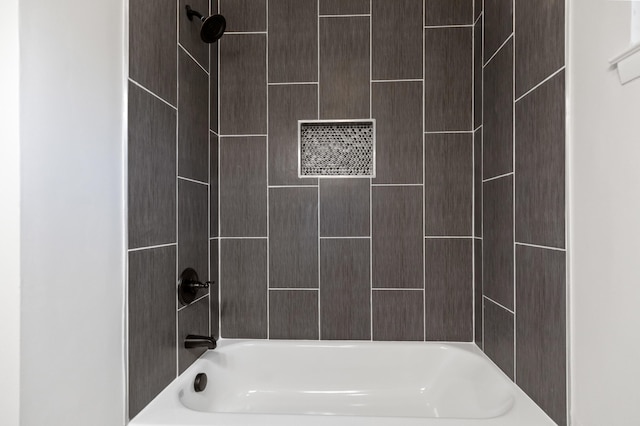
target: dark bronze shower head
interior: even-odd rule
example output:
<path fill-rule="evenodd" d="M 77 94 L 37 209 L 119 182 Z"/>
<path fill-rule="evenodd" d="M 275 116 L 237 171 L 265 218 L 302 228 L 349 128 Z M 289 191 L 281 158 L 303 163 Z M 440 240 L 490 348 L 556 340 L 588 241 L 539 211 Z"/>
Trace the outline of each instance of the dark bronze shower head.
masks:
<path fill-rule="evenodd" d="M 197 17 L 201 22 L 201 26 L 200 35 L 202 40 L 206 43 L 214 43 L 221 38 L 224 33 L 226 26 L 226 19 L 221 15 L 217 14 L 205 18 L 201 13 L 192 9 L 189 4 L 185 7 L 188 19 L 192 21 L 193 17 Z"/>

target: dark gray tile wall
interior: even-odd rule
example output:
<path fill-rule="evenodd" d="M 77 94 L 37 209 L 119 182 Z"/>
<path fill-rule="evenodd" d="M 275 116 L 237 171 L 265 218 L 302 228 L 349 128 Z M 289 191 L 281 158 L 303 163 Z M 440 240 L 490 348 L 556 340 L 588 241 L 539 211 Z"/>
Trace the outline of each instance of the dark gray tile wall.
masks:
<path fill-rule="evenodd" d="M 178 172 L 180 176 L 208 183 L 209 153 L 209 101 L 207 88 L 209 76 L 181 47 L 179 53 L 179 65 L 178 118 Z"/>
<path fill-rule="evenodd" d="M 445 239 L 427 239 L 425 243 L 425 293 L 426 331 L 426 340 L 435 341 L 473 341 L 473 286 L 469 284 L 473 283 L 473 240 L 469 238 Z"/>
<path fill-rule="evenodd" d="M 372 40 L 372 63 L 371 67 L 372 79 L 377 80 L 402 79 L 421 79 L 423 71 L 421 53 L 423 48 L 421 39 L 423 30 L 422 18 L 423 0 L 371 0 Z"/>
<path fill-rule="evenodd" d="M 269 336 L 273 339 L 293 339 L 316 340 L 319 338 L 319 328 L 318 326 L 319 316 L 318 290 L 269 290 Z"/>
<path fill-rule="evenodd" d="M 483 187 L 483 278 L 484 294 L 509 309 L 513 309 L 514 262 L 513 257 L 514 234 L 513 215 L 513 175 L 504 177 L 485 182 Z"/>
<path fill-rule="evenodd" d="M 238 34 L 228 33 L 219 40 L 220 57 L 219 74 L 220 134 L 225 135 L 266 135 L 267 119 L 267 89 L 266 48 L 267 38 L 265 33 L 251 34 Z"/>
<path fill-rule="evenodd" d="M 516 153 L 515 157 L 516 173 L 516 240 L 520 242 L 553 247 L 565 248 L 565 126 L 566 117 L 564 100 L 565 76 L 563 71 L 549 80 L 516 104 L 516 137 L 515 141 Z"/>
<path fill-rule="evenodd" d="M 267 207 L 267 190 L 266 137 L 223 137 L 220 141 L 220 232 L 222 237 L 267 237 L 266 211 Z"/>
<path fill-rule="evenodd" d="M 566 424 L 566 329 L 565 325 L 566 311 L 566 290 L 565 286 L 566 268 L 566 252 L 517 245 L 516 250 L 517 277 L 516 354 L 516 383 L 559 424 Z"/>
<path fill-rule="evenodd" d="M 560 425 L 567 425 L 566 388 L 567 368 L 566 316 L 565 173 L 565 136 L 566 128 L 564 55 L 565 3 L 561 1 L 487 0 L 475 2 L 475 46 L 482 46 L 484 52 L 475 51 L 474 74 L 476 100 L 474 161 L 475 191 L 475 341 L 530 396 Z M 478 96 L 482 97 L 482 111 L 478 111 Z M 484 80 L 484 90 L 476 86 Z"/>
<path fill-rule="evenodd" d="M 457 25 L 467 25 L 473 23 L 473 8 L 474 4 L 468 0 L 424 0 L 425 10 L 425 26 L 432 26 Z"/>
<path fill-rule="evenodd" d="M 425 0 L 384 1 L 380 0 L 268 0 L 266 35 L 261 28 L 264 1 L 221 1 L 222 12 L 247 34 L 227 34 L 221 41 L 220 106 L 221 110 L 220 175 L 221 330 L 223 336 L 243 336 L 275 338 L 424 340 L 425 305 L 446 297 L 442 290 L 449 282 L 436 272 L 429 274 L 425 292 L 425 262 L 425 225 L 429 235 L 465 238 L 467 250 L 454 267 L 439 257 L 439 272 L 453 267 L 455 308 L 462 319 L 457 322 L 452 315 L 442 330 L 432 326 L 443 338 L 472 340 L 473 261 L 473 78 L 473 1 L 428 2 L 428 12 L 439 29 L 424 29 Z M 377 127 L 377 176 L 373 179 L 298 179 L 298 119 L 375 118 Z M 251 288 L 234 289 L 242 267 L 229 265 L 238 249 L 229 242 L 248 237 L 264 242 L 268 267 L 255 269 L 249 280 L 261 283 Z M 266 137 L 266 160 L 249 145 L 239 145 L 231 157 L 226 147 L 229 134 L 224 125 L 228 117 L 236 137 Z M 248 331 L 244 329 L 236 313 L 243 303 L 260 304 L 263 308 L 253 314 Z M 267 38 L 266 51 L 254 44 L 240 46 L 239 37 Z M 260 123 L 266 115 L 265 133 L 246 134 L 245 123 Z M 266 109 L 246 103 L 265 89 L 267 94 Z M 257 222 L 266 223 L 267 233 L 249 232 Z M 429 112 L 425 114 L 425 62 L 427 74 Z M 377 311 L 371 307 L 372 292 L 381 294 Z M 402 314 L 399 320 L 380 319 L 388 311 Z M 269 79 L 250 75 L 264 65 Z M 226 233 L 228 219 L 239 232 Z M 269 292 L 264 292 L 261 279 L 268 283 Z M 430 200 L 425 216 L 425 192 Z M 426 162 L 430 181 L 424 181 Z M 235 83 L 224 84 L 231 74 Z M 228 302 L 237 307 L 229 312 Z M 265 193 L 267 207 L 262 209 Z"/>
<path fill-rule="evenodd" d="M 319 0 L 319 11 L 320 15 L 342 15 L 365 14 L 370 14 L 370 6 L 371 0 Z"/>
<path fill-rule="evenodd" d="M 371 336 L 371 328 L 370 253 L 370 239 L 322 239 L 320 243 L 320 277 L 322 288 L 320 293 L 321 319 L 321 339 L 332 340 L 369 340 Z"/>
<path fill-rule="evenodd" d="M 422 296 L 422 292 L 417 290 L 408 291 L 388 290 L 374 290 L 372 296 L 372 300 L 373 322 L 372 326 L 373 332 L 372 340 L 398 340 L 419 341 L 424 340 L 424 309 Z"/>
<path fill-rule="evenodd" d="M 450 27 L 446 28 L 425 28 L 425 69 L 424 73 L 425 123 L 425 131 L 430 132 L 445 131 L 467 131 L 472 130 L 473 115 L 472 110 L 473 85 L 472 80 L 472 47 L 473 29 L 469 27 Z"/>
<path fill-rule="evenodd" d="M 130 4 L 130 54 L 128 116 L 128 258 L 129 352 L 128 356 L 129 418 L 133 417 L 182 371 L 200 355 L 200 351 L 186 351 L 181 342 L 186 334 L 209 334 L 211 328 L 217 336 L 218 284 L 213 284 L 210 291 L 201 291 L 196 302 L 188 306 L 180 306 L 176 289 L 179 274 L 186 267 L 195 267 L 201 281 L 218 280 L 217 239 L 218 221 L 218 134 L 208 129 L 218 130 L 217 107 L 218 56 L 216 47 L 211 49 L 199 40 L 199 23 L 188 21 L 184 9 L 185 1 L 175 2 L 160 1 L 151 5 L 135 1 Z M 209 1 L 196 0 L 190 5 L 204 14 L 209 14 Z M 210 49 L 216 60 L 209 62 Z"/>
<path fill-rule="evenodd" d="M 422 230 L 422 188 L 415 186 L 407 187 L 396 186 L 386 187 L 372 187 L 372 284 L 374 288 L 424 288 L 423 273 L 423 240 L 421 236 Z"/>
<path fill-rule="evenodd" d="M 209 15 L 209 0 L 180 0 L 178 5 L 179 35 L 179 43 L 205 70 L 209 71 L 209 49 L 207 45 L 201 41 L 200 32 L 201 26 L 196 19 L 189 21 L 186 12 L 186 4 L 190 5 L 192 9 L 197 11 L 205 15 Z"/>
<path fill-rule="evenodd" d="M 129 5 L 129 75 L 131 79 L 174 106 L 177 105 L 177 67 L 176 44 L 177 36 L 176 9 L 177 5 L 175 0 L 162 0 L 152 3 L 142 0 L 132 0 Z"/>
<path fill-rule="evenodd" d="M 166 386 L 176 377 L 176 361 L 177 357 L 175 281 L 176 271 L 176 246 L 169 246 L 154 249 L 129 252 L 128 257 L 129 267 L 128 314 L 129 330 L 128 383 L 129 409 L 130 417 L 134 416 Z"/>
<path fill-rule="evenodd" d="M 320 179 L 320 237 L 370 236 L 370 196 L 371 188 L 369 179 Z"/>
<path fill-rule="evenodd" d="M 176 110 L 131 82 L 129 86 L 128 145 L 128 240 L 130 249 L 176 242 L 176 196 L 177 186 L 176 177 L 177 173 L 176 162 L 176 135 L 177 117 Z"/>
<path fill-rule="evenodd" d="M 225 17 L 227 25 L 225 32 L 263 32 L 267 30 L 266 24 L 267 8 L 267 0 L 220 0 L 220 13 Z"/>
<path fill-rule="evenodd" d="M 370 114 L 370 77 L 371 73 L 370 58 L 370 18 L 361 16 L 355 17 L 340 17 L 320 18 L 319 38 L 319 83 L 319 111 L 321 119 L 346 119 L 369 118 Z"/>
<path fill-rule="evenodd" d="M 267 264 L 267 239 L 222 239 L 220 243 L 220 305 L 221 337 L 228 338 L 267 338 L 267 282 L 266 278 Z"/>
<path fill-rule="evenodd" d="M 483 125 L 484 146 L 483 159 L 483 177 L 486 179 L 512 172 L 513 168 L 513 125 L 514 121 L 513 104 L 514 100 L 513 91 L 513 42 L 511 38 L 491 60 L 484 68 L 484 91 L 483 98 L 484 102 Z"/>
<path fill-rule="evenodd" d="M 395 82 L 373 82 L 372 87 L 372 115 L 376 120 L 376 177 L 373 183 L 380 184 L 422 184 L 422 146 L 423 142 L 422 109 L 422 82 L 410 81 L 397 81 Z"/>
<path fill-rule="evenodd" d="M 268 11 L 268 22 L 269 44 L 268 50 L 269 64 L 268 81 L 272 83 L 291 82 L 318 82 L 318 18 L 317 13 L 318 5 L 317 0 L 269 0 Z"/>
<path fill-rule="evenodd" d="M 424 158 L 425 194 L 425 236 L 472 236 L 473 180 L 473 133 L 464 133 L 462 134 L 425 134 Z"/>
<path fill-rule="evenodd" d="M 275 85 L 269 86 L 269 183 L 273 185 L 298 185 L 302 184 L 311 185 L 317 184 L 317 179 L 306 178 L 302 179 L 298 178 L 298 120 L 312 120 L 318 118 L 318 84 L 296 84 L 294 85 Z"/>
<path fill-rule="evenodd" d="M 523 0 L 515 0 L 516 13 L 515 22 L 517 31 L 516 40 L 516 82 L 516 96 L 519 97 L 565 65 L 564 53 L 565 49 L 565 2 L 561 0 L 545 0 L 544 2 Z"/>
<path fill-rule="evenodd" d="M 484 352 L 512 379 L 514 379 L 514 316 L 513 312 L 508 310 L 485 297 L 483 301 L 484 303 L 484 337 L 483 344 Z"/>

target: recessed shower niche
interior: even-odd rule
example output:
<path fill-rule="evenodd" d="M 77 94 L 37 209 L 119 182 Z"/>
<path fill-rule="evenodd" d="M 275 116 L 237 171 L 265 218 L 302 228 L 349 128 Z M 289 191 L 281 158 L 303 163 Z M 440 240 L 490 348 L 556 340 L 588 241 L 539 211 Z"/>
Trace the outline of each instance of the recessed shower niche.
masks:
<path fill-rule="evenodd" d="M 330 177 L 334 178 L 357 177 L 375 177 L 375 120 L 315 120 L 311 121 L 302 120 L 298 122 L 298 169 L 299 177 Z"/>

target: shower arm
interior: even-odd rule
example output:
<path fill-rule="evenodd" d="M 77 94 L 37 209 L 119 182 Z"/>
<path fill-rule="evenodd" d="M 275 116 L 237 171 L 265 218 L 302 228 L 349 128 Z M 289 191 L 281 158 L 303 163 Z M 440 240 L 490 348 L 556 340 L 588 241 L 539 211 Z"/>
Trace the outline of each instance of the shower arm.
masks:
<path fill-rule="evenodd" d="M 194 16 L 198 18 L 203 22 L 204 22 L 205 18 L 202 14 L 197 11 L 193 10 L 190 5 L 186 5 L 185 9 L 186 9 L 188 19 L 191 21 L 192 21 Z"/>

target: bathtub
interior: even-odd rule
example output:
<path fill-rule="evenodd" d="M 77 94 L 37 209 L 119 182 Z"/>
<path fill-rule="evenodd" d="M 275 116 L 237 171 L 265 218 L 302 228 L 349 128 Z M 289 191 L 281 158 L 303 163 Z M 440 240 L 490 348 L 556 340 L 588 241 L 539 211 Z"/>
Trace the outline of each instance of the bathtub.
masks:
<path fill-rule="evenodd" d="M 511 426 L 551 425 L 555 424 L 472 343 L 374 342 L 270 341 L 221 340 L 216 350 L 207 352 L 163 391 L 131 421 L 129 425 L 162 426 L 212 425 L 227 426 L 277 425 L 282 426 L 375 426 L 382 425 L 405 426 L 468 426 L 472 425 Z M 197 373 L 205 373 L 209 379 L 206 389 L 199 393 L 194 390 L 194 381 Z"/>

